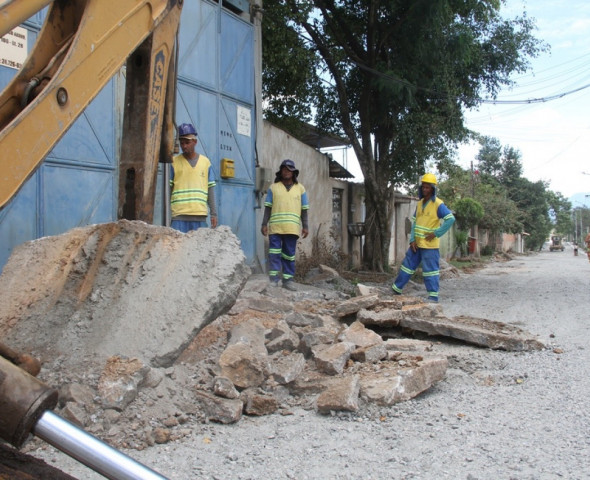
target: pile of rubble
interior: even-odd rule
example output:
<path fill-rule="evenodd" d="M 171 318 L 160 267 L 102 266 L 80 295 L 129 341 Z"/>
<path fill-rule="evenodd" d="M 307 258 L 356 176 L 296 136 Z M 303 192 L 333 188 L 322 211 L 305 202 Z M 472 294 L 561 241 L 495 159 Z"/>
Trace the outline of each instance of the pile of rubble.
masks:
<path fill-rule="evenodd" d="M 322 288 L 299 284 L 297 292 L 269 288 L 265 276 L 250 275 L 237 240 L 228 229 L 200 230 L 188 235 L 135 222 L 79 228 L 63 237 L 32 242 L 12 257 L 0 280 L 0 310 L 2 342 L 39 356 L 45 361 L 39 377 L 47 384 L 59 387 L 59 414 L 117 447 L 142 449 L 155 443 L 165 443 L 190 434 L 193 422 L 237 423 L 243 415 L 289 414 L 296 405 L 326 413 L 337 411 L 357 411 L 370 404 L 387 406 L 417 396 L 444 377 L 448 359 L 433 351 L 433 340 L 415 340 L 413 334 L 444 336 L 481 346 L 511 350 L 526 350 L 544 348 L 533 336 L 513 326 L 474 318 L 445 318 L 441 307 L 410 296 L 390 296 L 388 288 L 356 286 L 356 297 L 325 287 L 343 282 L 333 270 L 322 269 Z M 20 269 L 20 277 L 5 276 Z M 33 279 L 54 279 L 34 284 Z M 28 269 L 18 264 L 27 259 Z"/>

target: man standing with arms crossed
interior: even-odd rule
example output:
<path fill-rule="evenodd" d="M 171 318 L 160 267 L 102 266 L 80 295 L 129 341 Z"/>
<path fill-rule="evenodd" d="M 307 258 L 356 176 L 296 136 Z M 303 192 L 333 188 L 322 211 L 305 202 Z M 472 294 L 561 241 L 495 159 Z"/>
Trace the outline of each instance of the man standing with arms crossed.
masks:
<path fill-rule="evenodd" d="M 180 146 L 182 150 L 182 154 L 177 155 L 173 158 L 170 183 L 171 187 L 171 204 L 172 218 L 171 227 L 185 233 L 189 231 L 207 227 L 207 216 L 210 211 L 211 228 L 215 228 L 217 224 L 217 216 L 214 191 L 216 183 L 212 170 L 210 160 L 203 155 L 198 154 L 195 150 L 197 143 L 197 132 L 192 124 L 182 123 L 178 129 Z"/>
<path fill-rule="evenodd" d="M 455 221 L 454 215 L 436 195 L 437 178 L 433 174 L 427 173 L 422 177 L 419 189 L 419 201 L 414 214 L 410 238 L 410 247 L 407 252 L 397 277 L 392 286 L 393 293 L 399 295 L 418 267 L 422 263 L 423 276 L 428 296 L 428 301 L 438 302 L 439 296 L 439 268 L 440 258 L 439 247 L 440 243 L 439 239 L 449 230 Z"/>

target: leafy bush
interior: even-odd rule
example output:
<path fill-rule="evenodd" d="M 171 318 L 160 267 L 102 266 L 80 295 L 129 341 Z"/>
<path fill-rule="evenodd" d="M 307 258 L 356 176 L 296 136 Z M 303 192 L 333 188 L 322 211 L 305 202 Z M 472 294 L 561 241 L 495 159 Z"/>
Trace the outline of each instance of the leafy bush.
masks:
<path fill-rule="evenodd" d="M 467 247 L 469 235 L 470 234 L 466 231 L 458 230 L 455 233 L 455 240 L 461 256 L 465 256 L 467 253 Z"/>
<path fill-rule="evenodd" d="M 467 197 L 459 200 L 454 204 L 455 216 L 460 229 L 463 230 L 468 230 L 477 225 L 484 215 L 484 210 L 480 203 L 472 198 Z"/>

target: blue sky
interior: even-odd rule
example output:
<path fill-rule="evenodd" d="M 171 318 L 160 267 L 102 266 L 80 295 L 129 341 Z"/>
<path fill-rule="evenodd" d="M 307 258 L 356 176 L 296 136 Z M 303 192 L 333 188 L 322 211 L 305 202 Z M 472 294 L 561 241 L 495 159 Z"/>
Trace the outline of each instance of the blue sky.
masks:
<path fill-rule="evenodd" d="M 579 192 L 590 193 L 590 2 L 586 0 L 508 0 L 501 11 L 503 16 L 511 18 L 526 10 L 528 16 L 535 19 L 538 29 L 534 35 L 550 44 L 550 50 L 531 61 L 533 68 L 529 73 L 513 77 L 517 84 L 513 89 L 502 91 L 497 100 L 525 100 L 551 97 L 582 88 L 579 92 L 566 95 L 561 98 L 539 103 L 508 105 L 483 104 L 478 111 L 466 113 L 466 126 L 483 134 L 498 138 L 502 145 L 509 145 L 521 151 L 525 177 L 532 181 L 543 180 L 548 181 L 550 190 L 562 193 L 567 199 Z M 468 168 L 479 148 L 473 145 L 460 148 L 460 164 Z"/>

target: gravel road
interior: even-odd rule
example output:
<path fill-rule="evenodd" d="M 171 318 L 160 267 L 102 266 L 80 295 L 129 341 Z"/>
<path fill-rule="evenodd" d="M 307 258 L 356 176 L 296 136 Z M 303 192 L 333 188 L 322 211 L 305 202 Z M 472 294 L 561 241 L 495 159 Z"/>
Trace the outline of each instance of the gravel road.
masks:
<path fill-rule="evenodd" d="M 449 368 L 445 379 L 417 398 L 388 408 L 363 408 L 362 413 L 322 416 L 310 410 L 297 410 L 286 416 L 245 417 L 235 425 L 204 424 L 195 426 L 191 435 L 181 441 L 128 452 L 130 456 L 173 480 L 204 479 L 489 479 L 590 479 L 590 418 L 588 397 L 590 393 L 590 350 L 588 343 L 590 324 L 590 264 L 585 255 L 576 256 L 569 247 L 565 252 L 543 252 L 491 264 L 478 272 L 443 281 L 441 287 L 441 302 L 445 316 L 470 315 L 514 324 L 538 336 L 549 347 L 543 351 L 520 353 L 487 350 L 457 343 L 437 342 L 434 351 L 449 356 Z M 89 480 L 103 478 L 50 447 L 32 453 L 77 478 Z"/>

